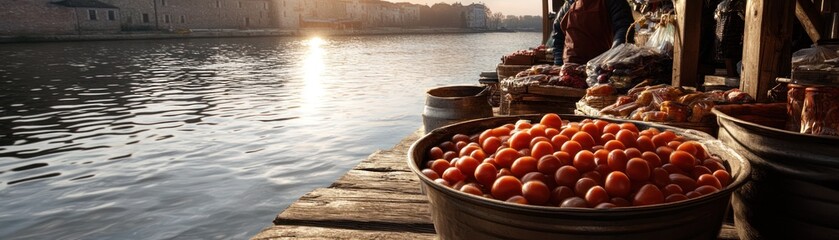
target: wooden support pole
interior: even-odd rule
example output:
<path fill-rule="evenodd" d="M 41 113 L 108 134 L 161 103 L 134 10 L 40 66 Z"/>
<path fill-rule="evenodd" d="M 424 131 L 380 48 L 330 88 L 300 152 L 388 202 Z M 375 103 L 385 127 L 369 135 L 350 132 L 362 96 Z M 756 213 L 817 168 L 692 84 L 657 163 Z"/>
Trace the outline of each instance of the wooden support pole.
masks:
<path fill-rule="evenodd" d="M 700 26 L 703 3 L 705 1 L 689 0 L 674 0 L 677 21 L 676 25 L 677 31 L 674 46 L 672 86 L 683 86 L 698 87 L 699 72 L 698 74 L 699 64 Z"/>
<path fill-rule="evenodd" d="M 792 26 L 795 9 L 795 0 L 774 0 L 770 1 L 758 0 L 747 0 L 743 54 L 743 70 L 740 89 L 755 97 L 757 101 L 764 102 L 768 100 L 767 93 L 778 76 L 784 76 L 789 74 L 791 66 L 790 58 Z"/>
<path fill-rule="evenodd" d="M 543 25 L 542 23 L 543 38 L 542 43 L 547 45 L 547 41 L 550 37 L 551 32 L 553 28 L 552 26 L 553 22 L 553 19 L 549 19 L 549 7 L 548 0 L 542 0 L 542 19 Z"/>
<path fill-rule="evenodd" d="M 824 23 L 821 12 L 815 4 L 809 0 L 796 0 L 795 13 L 796 16 L 801 23 L 808 35 L 814 43 L 824 38 Z"/>

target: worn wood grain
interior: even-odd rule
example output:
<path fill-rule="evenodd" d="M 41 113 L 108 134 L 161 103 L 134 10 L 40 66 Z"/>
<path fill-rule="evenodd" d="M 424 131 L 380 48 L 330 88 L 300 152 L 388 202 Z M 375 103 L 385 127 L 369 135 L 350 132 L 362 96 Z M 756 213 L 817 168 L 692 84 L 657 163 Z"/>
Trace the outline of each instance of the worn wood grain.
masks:
<path fill-rule="evenodd" d="M 795 14 L 801 24 L 808 35 L 814 43 L 824 38 L 824 21 L 821 14 L 819 9 L 814 3 L 809 0 L 796 0 Z"/>
<path fill-rule="evenodd" d="M 351 229 L 344 229 L 328 227 L 324 227 L 283 225 L 276 225 L 267 228 L 251 239 L 257 240 L 278 239 L 434 239 L 436 235 L 433 233 L 420 233 L 414 232 L 392 231 L 370 230 L 362 231 Z"/>
<path fill-rule="evenodd" d="M 789 74 L 791 66 L 790 60 L 792 27 L 795 9 L 795 0 L 778 0 L 776 1 L 747 1 L 745 25 L 743 57 L 743 70 L 740 89 L 753 96 L 760 102 L 766 102 L 768 98 L 768 92 L 777 77 Z"/>
<path fill-rule="evenodd" d="M 673 56 L 673 64 L 672 85 L 677 86 L 681 86 L 698 87 L 699 72 L 699 49 L 700 29 L 703 1 L 683 0 L 674 1 L 674 5 L 676 12 L 676 25 L 677 31 L 674 45 Z"/>

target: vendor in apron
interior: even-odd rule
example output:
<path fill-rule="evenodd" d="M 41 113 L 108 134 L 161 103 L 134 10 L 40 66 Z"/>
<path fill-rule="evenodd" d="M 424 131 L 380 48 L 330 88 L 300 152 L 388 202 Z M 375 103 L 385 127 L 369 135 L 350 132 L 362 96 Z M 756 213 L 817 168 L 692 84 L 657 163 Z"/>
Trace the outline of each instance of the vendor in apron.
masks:
<path fill-rule="evenodd" d="M 586 64 L 591 59 L 616 46 L 625 42 L 628 27 L 634 22 L 630 8 L 626 0 L 568 0 L 561 8 L 554 23 L 554 39 L 553 43 L 554 53 L 554 64 L 559 65 L 566 63 Z"/>

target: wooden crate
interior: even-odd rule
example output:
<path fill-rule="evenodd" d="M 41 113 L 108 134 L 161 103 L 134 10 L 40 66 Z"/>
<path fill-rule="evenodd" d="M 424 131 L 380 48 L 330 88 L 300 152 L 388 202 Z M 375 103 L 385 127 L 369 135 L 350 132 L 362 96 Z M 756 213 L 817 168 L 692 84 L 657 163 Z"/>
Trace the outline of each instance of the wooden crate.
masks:
<path fill-rule="evenodd" d="M 534 85 L 527 87 L 527 93 L 517 94 L 505 93 L 502 97 L 500 109 L 499 113 L 503 115 L 514 115 L 525 114 L 544 113 L 573 114 L 576 108 L 575 104 L 585 95 L 585 90 L 567 87 Z"/>

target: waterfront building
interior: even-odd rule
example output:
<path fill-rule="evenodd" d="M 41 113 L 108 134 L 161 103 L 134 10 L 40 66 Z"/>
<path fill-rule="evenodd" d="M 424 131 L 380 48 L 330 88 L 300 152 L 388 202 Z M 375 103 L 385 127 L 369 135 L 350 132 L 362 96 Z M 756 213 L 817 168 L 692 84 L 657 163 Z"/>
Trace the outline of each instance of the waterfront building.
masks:
<path fill-rule="evenodd" d="M 489 15 L 489 9 L 483 4 L 476 4 L 474 3 L 466 6 L 466 27 L 474 29 L 487 29 L 487 22 Z"/>
<path fill-rule="evenodd" d="M 403 26 L 417 26 L 420 22 L 420 5 L 413 4 L 404 2 L 396 4 L 400 7 L 400 12 L 403 22 Z"/>
<path fill-rule="evenodd" d="M 273 0 L 101 0 L 123 10 L 122 30 L 126 31 L 143 30 L 177 30 L 200 29 L 248 29 L 276 27 L 278 20 L 276 19 L 277 7 Z"/>
<path fill-rule="evenodd" d="M 25 1 L 7 0 L 0 0 L 0 6 L 4 6 L 0 12 L 0 19 L 4 19 L 0 27 L 0 34 L 5 35 L 57 34 L 80 34 L 116 32 L 120 31 L 120 10 L 114 6 L 97 0 L 29 0 Z"/>
<path fill-rule="evenodd" d="M 277 7 L 277 21 L 278 21 L 275 25 L 283 29 L 296 29 L 300 28 L 300 20 L 302 17 L 303 9 L 302 0 L 274 0 L 275 4 Z"/>

